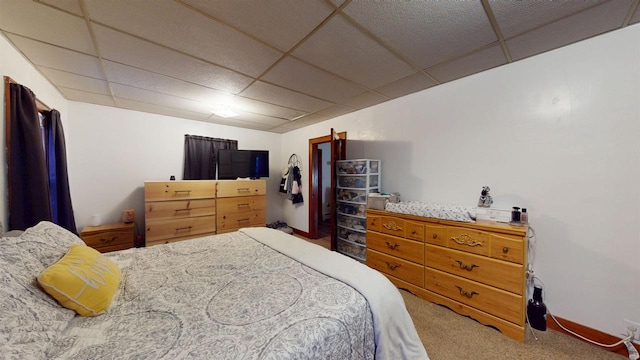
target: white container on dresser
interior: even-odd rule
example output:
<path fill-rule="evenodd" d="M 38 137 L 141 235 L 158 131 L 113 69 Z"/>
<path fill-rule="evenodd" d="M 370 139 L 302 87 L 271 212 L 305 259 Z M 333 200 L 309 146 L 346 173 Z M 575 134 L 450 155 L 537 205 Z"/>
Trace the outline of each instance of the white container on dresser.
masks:
<path fill-rule="evenodd" d="M 217 233 L 222 233 L 235 231 L 243 227 L 266 226 L 266 180 L 218 180 L 217 185 Z"/>
<path fill-rule="evenodd" d="M 429 301 L 444 305 L 461 314 L 469 316 L 486 325 L 493 326 L 511 338 L 523 342 L 525 334 L 525 272 L 527 241 L 527 227 L 482 221 L 468 223 L 414 216 L 369 209 L 367 216 L 367 265 L 385 274 L 397 287 L 406 289 Z"/>
<path fill-rule="evenodd" d="M 145 181 L 145 230 L 146 246 L 169 243 L 212 234 L 216 234 L 216 180 L 187 180 L 183 181 Z"/>
<path fill-rule="evenodd" d="M 366 228 L 367 224 L 366 215 L 367 198 L 370 192 L 380 192 L 381 186 L 381 164 L 380 160 L 364 159 L 336 161 L 337 185 L 336 191 L 337 251 L 363 262 L 366 262 Z"/>

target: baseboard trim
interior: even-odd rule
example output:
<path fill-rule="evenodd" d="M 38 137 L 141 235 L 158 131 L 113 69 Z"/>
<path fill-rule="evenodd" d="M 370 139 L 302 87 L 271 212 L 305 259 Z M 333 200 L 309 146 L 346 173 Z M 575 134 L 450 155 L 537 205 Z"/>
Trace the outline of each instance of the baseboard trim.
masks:
<path fill-rule="evenodd" d="M 612 344 L 621 340 L 623 338 L 608 334 L 562 318 L 555 316 L 555 317 L 562 325 L 564 327 L 584 337 L 603 344 Z M 547 327 L 583 341 L 585 341 L 567 332 L 559 327 L 549 314 L 547 317 Z M 626 356 L 628 356 L 628 351 L 624 343 L 612 348 L 600 347 L 599 348 Z M 640 352 L 640 345 L 633 343 L 634 347 Z"/>
<path fill-rule="evenodd" d="M 298 235 L 302 236 L 306 238 L 311 238 L 309 233 L 307 232 L 302 231 L 292 227 L 293 232 Z"/>

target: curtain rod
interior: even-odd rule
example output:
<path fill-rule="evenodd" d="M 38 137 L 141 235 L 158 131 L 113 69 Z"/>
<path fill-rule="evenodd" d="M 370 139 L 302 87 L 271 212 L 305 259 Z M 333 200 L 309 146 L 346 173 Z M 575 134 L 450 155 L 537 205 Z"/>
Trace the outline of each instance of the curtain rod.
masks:
<path fill-rule="evenodd" d="M 51 111 L 51 108 L 39 99 L 38 99 L 36 95 L 36 100 L 37 110 L 40 111 Z M 13 83 L 19 85 L 21 85 L 10 77 L 8 76 L 4 76 L 5 87 L 8 91 L 8 84 Z"/>

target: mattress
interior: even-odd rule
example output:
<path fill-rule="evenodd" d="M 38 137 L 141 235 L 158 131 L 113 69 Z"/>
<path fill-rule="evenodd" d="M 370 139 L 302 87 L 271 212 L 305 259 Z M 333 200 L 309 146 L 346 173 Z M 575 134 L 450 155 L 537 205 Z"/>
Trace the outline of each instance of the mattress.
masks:
<path fill-rule="evenodd" d="M 29 229 L 15 241 L 17 246 L 0 245 L 3 255 L 0 261 L 5 285 L 0 292 L 0 306 L 4 309 L 0 319 L 0 358 L 43 359 L 376 359 L 419 359 L 427 357 L 400 296 L 395 287 L 359 288 L 353 274 L 370 279 L 384 276 L 352 260 L 273 229 L 262 228 L 212 236 L 147 248 L 119 251 L 105 254 L 119 265 L 122 276 L 120 286 L 108 311 L 95 317 L 80 317 L 61 307 L 41 291 L 26 272 L 36 272 L 56 260 L 50 255 L 41 263 L 18 267 L 11 264 L 20 253 L 13 253 L 13 260 L 4 260 L 4 254 L 23 251 L 29 239 L 39 241 L 32 249 L 49 246 L 41 234 Z M 333 268 L 353 273 L 344 279 L 319 265 L 315 268 L 305 263 L 305 253 Z M 48 237 L 58 238 L 63 231 L 47 225 Z M 288 255 L 282 244 L 294 251 Z M 30 296 L 37 300 L 30 305 Z M 27 299 L 18 303 L 15 298 Z M 67 247 L 60 245 L 58 251 Z"/>

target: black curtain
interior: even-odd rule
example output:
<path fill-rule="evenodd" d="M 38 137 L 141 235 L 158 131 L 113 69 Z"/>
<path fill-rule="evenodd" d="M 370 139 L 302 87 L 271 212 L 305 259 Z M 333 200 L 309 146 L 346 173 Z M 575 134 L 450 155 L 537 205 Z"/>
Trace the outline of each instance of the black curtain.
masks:
<path fill-rule="evenodd" d="M 9 230 L 24 230 L 44 220 L 51 221 L 52 217 L 49 202 L 49 187 L 47 169 L 41 131 L 36 102 L 36 97 L 30 89 L 21 85 L 12 83 L 10 87 L 10 97 L 9 142 L 8 146 L 9 150 L 8 172 Z"/>
<path fill-rule="evenodd" d="M 230 149 L 234 150 L 238 148 L 238 144 L 237 140 L 219 139 L 193 135 L 185 135 L 184 164 L 183 180 L 210 180 L 216 178 L 217 155 L 219 149 Z"/>
<path fill-rule="evenodd" d="M 45 113 L 45 137 L 46 155 L 50 193 L 50 204 L 53 222 L 76 234 L 77 232 L 71 199 L 68 178 L 65 139 L 59 112 L 54 109 Z"/>

